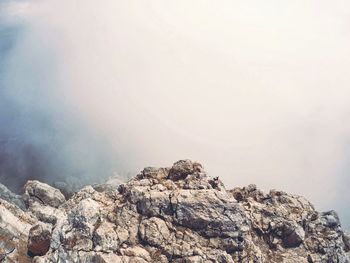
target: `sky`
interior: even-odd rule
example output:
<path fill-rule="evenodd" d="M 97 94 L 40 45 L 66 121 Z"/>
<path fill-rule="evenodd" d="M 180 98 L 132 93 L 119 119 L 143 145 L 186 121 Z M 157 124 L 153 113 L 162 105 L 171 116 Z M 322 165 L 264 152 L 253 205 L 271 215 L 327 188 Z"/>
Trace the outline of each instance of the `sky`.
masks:
<path fill-rule="evenodd" d="M 141 1 L 97 0 L 0 0 L 0 177 L 3 183 L 17 189 L 27 178 L 36 178 L 50 182 L 65 180 L 73 183 L 94 182 L 115 172 L 123 176 L 135 173 L 146 166 L 168 166 L 179 159 L 189 158 L 201 162 L 211 175 L 220 177 L 229 188 L 254 183 L 263 190 L 278 189 L 305 196 L 321 211 L 334 209 L 339 212 L 344 225 L 350 228 L 349 195 L 350 125 L 348 121 L 350 114 L 350 5 L 349 1 L 299 0 L 244 0 Z"/>

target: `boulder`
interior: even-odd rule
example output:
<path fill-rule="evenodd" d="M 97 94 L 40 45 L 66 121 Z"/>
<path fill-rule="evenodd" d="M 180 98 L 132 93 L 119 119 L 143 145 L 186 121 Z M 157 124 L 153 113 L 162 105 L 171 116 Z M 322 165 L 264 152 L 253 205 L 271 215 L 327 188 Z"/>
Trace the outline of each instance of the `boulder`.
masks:
<path fill-rule="evenodd" d="M 187 176 L 196 172 L 200 172 L 202 169 L 202 168 L 201 164 L 194 162 L 193 162 L 190 160 L 180 160 L 173 165 L 169 172 L 168 177 L 169 179 L 174 181 L 181 180 L 185 179 Z"/>
<path fill-rule="evenodd" d="M 63 194 L 59 190 L 48 185 L 49 184 L 42 183 L 38 181 L 28 181 L 24 187 L 24 193 L 23 197 L 25 202 L 28 207 L 35 202 L 38 202 L 43 205 L 51 206 L 56 208 L 63 204 L 66 200 Z"/>

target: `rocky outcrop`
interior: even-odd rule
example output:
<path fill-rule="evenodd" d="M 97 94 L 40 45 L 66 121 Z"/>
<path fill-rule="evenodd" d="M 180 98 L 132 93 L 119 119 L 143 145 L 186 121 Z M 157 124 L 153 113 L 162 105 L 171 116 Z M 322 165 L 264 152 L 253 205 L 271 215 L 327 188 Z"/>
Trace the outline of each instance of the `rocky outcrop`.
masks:
<path fill-rule="evenodd" d="M 209 262 L 301 262 L 309 263 L 318 262 L 349 262 L 350 237 L 342 229 L 337 214 L 333 211 L 318 213 L 310 203 L 302 197 L 274 190 L 267 193 L 258 190 L 255 185 L 227 190 L 219 179 L 208 176 L 199 163 L 183 160 L 176 163 L 170 168 L 145 168 L 139 175 L 125 183 L 113 186 L 106 184 L 85 187 L 66 200 L 59 190 L 37 181 L 30 181 L 26 184 L 23 199 L 26 205 L 26 212 L 5 200 L 0 200 L 0 262 L 98 262 L 109 263 L 186 262 L 190 263 Z"/>
<path fill-rule="evenodd" d="M 32 213 L 22 211 L 19 207 L 4 200 L 0 200 L 0 262 L 21 262 L 25 263 L 27 262 L 31 262 L 31 258 L 27 254 L 27 245 L 30 227 L 36 223 L 37 223 L 37 219 L 30 214 Z"/>

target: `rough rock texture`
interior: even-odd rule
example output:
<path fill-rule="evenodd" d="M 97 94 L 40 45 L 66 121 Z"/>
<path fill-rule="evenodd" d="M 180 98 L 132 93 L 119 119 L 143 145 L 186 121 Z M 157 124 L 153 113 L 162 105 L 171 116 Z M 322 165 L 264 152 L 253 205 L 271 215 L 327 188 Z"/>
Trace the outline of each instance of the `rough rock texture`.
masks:
<path fill-rule="evenodd" d="M 0 185 L 0 199 L 7 201 L 16 205 L 22 209 L 24 210 L 25 209 L 25 205 L 23 199 L 20 195 L 17 195 L 13 193 L 5 186 L 1 184 Z"/>
<path fill-rule="evenodd" d="M 0 199 L 0 262 L 35 262 L 39 263 L 58 262 L 86 262 L 116 263 L 177 262 L 197 263 L 222 262 L 269 262 L 342 263 L 349 262 L 350 236 L 342 230 L 337 214 L 333 211 L 320 213 L 304 198 L 275 190 L 265 193 L 257 189 L 255 185 L 227 190 L 218 178 L 212 178 L 207 175 L 200 164 L 185 159 L 176 163 L 170 168 L 146 168 L 138 175 L 126 183 L 111 186 L 107 184 L 83 188 L 67 200 L 60 191 L 45 184 L 35 181 L 30 181 L 26 184 L 23 198 L 27 207 L 26 213 L 16 205 Z"/>
<path fill-rule="evenodd" d="M 51 241 L 51 226 L 42 223 L 38 223 L 31 228 L 29 232 L 28 243 L 28 254 L 31 256 L 41 256 L 45 255 L 48 251 L 50 247 Z"/>
<path fill-rule="evenodd" d="M 0 199 L 0 262 L 20 262 L 22 263 L 31 262 L 31 258 L 27 256 L 27 244 L 30 227 L 36 223 L 37 223 L 37 219 L 32 216 L 31 213 L 26 213 L 19 208 L 15 205 L 8 202 Z"/>

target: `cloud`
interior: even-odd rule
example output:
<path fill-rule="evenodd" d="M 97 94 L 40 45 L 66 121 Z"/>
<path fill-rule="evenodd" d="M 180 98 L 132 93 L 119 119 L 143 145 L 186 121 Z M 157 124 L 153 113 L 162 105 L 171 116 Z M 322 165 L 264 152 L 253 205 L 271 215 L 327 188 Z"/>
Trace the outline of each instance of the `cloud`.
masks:
<path fill-rule="evenodd" d="M 211 174 L 219 175 L 228 186 L 244 185 L 252 182 L 264 189 L 276 188 L 307 196 L 322 209 L 339 208 L 349 200 L 340 189 L 348 180 L 345 172 L 348 164 L 349 105 L 349 83 L 350 45 L 348 2 L 339 0 L 330 5 L 325 1 L 220 1 L 139 1 L 125 2 L 108 0 L 103 3 L 92 0 L 82 1 L 20 1 L 20 8 L 13 4 L 8 15 L 21 23 L 20 30 L 2 68 L 2 100 L 6 99 L 10 110 L 2 111 L 1 121 L 10 119 L 4 131 L 6 139 L 14 134 L 38 153 L 29 153 L 42 161 L 42 153 L 50 169 L 38 172 L 51 180 L 57 177 L 86 177 L 93 181 L 93 174 L 107 174 L 113 170 L 133 171 L 148 165 L 168 165 L 179 158 L 191 158 L 203 162 Z"/>

